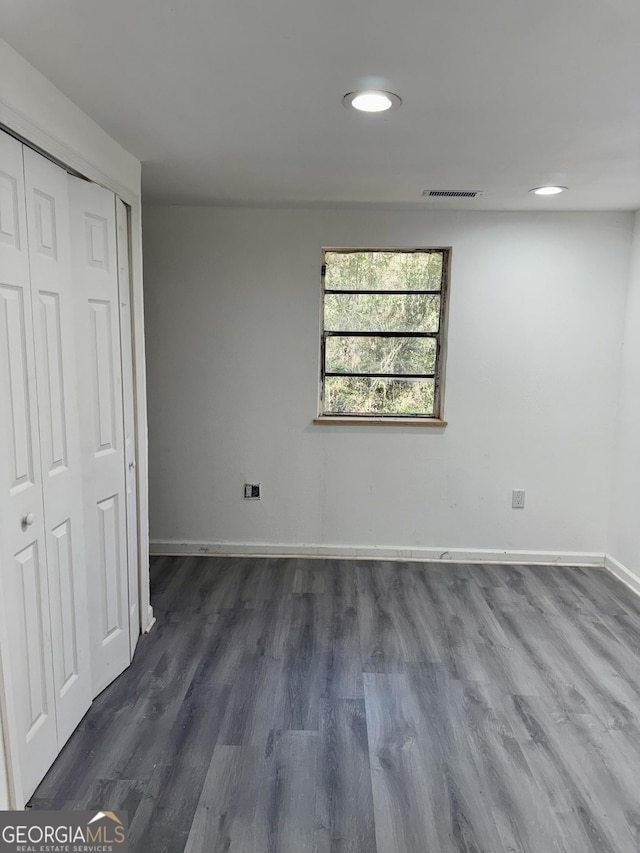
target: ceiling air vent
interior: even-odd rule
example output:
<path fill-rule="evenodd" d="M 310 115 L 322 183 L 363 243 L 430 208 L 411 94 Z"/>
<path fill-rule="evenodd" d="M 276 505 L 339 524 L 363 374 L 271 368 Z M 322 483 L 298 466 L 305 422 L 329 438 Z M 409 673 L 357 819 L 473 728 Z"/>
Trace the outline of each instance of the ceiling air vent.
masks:
<path fill-rule="evenodd" d="M 482 191 L 456 190 L 425 190 L 421 193 L 423 197 L 450 198 L 473 198 L 482 195 Z"/>

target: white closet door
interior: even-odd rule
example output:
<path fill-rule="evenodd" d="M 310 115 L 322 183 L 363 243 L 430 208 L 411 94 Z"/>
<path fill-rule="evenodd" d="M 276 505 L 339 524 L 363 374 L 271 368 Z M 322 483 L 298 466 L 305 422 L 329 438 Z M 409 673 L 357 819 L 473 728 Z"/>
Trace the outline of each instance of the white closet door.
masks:
<path fill-rule="evenodd" d="M 122 354 L 124 437 L 127 534 L 127 548 L 129 575 L 129 611 L 130 655 L 133 656 L 140 632 L 139 601 L 139 576 L 136 455 L 134 398 L 133 345 L 131 313 L 131 292 L 129 254 L 129 232 L 127 208 L 120 199 L 116 199 L 117 248 Z"/>
<path fill-rule="evenodd" d="M 30 288 L 22 145 L 7 135 L 0 134 L 0 627 L 5 698 L 7 702 L 10 746 L 19 754 L 13 757 L 17 790 L 13 791 L 17 802 L 24 801 L 30 796 L 57 755 L 55 695 L 51 662 L 51 639 L 45 541 L 33 333 L 32 304 Z"/>
<path fill-rule="evenodd" d="M 85 532 L 87 563 L 93 695 L 97 695 L 130 664 L 125 472 L 116 239 L 115 195 L 95 184 L 69 177 L 72 266 L 79 335 L 79 374 L 81 439 L 85 513 Z"/>
<path fill-rule="evenodd" d="M 28 148 L 24 148 L 25 183 L 34 332 L 46 543 L 58 742 L 60 750 L 92 703 L 83 522 L 82 479 L 78 416 L 74 314 L 69 234 L 68 177 L 64 170 Z"/>

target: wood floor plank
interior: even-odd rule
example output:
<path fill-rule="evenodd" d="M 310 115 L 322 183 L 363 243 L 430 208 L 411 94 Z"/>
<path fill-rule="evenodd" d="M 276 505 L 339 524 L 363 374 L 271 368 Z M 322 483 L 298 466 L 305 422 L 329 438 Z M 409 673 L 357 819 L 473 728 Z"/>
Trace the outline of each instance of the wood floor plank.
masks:
<path fill-rule="evenodd" d="M 323 561 L 315 559 L 304 559 L 300 558 L 295 561 L 295 573 L 292 588 L 292 594 L 299 594 L 306 593 L 315 594 L 320 594 L 326 592 L 327 575 Z"/>
<path fill-rule="evenodd" d="M 190 687 L 172 731 L 164 745 L 164 759 L 155 769 L 150 782 L 151 790 L 147 798 L 153 803 L 150 811 L 142 810 L 142 803 L 138 808 L 131 828 L 138 845 L 144 843 L 144 849 L 158 853 L 172 853 L 184 850 L 193 821 L 198 802 L 212 758 L 220 725 L 220 713 L 227 704 L 230 689 L 228 685 L 207 682 L 205 665 Z"/>
<path fill-rule="evenodd" d="M 504 850 L 541 850 L 559 853 L 562 849 L 557 823 L 539 800 L 535 778 L 523 751 L 502 711 L 503 696 L 496 696 L 485 690 L 486 684 L 465 686 L 463 703 L 464 723 L 461 727 L 467 734 L 470 759 L 476 767 L 483 805 L 492 815 Z M 470 800 L 473 792 L 466 791 Z M 468 778 L 462 783 L 468 787 Z"/>
<path fill-rule="evenodd" d="M 320 698 L 326 679 L 325 675 L 328 664 L 328 647 L 329 613 L 324 597 L 307 593 L 295 596 L 292 603 L 291 620 L 282 674 L 284 691 L 284 712 L 281 727 L 286 730 L 317 730 L 319 722 L 319 708 Z"/>
<path fill-rule="evenodd" d="M 395 595 L 391 585 L 399 581 L 391 576 L 386 563 L 367 561 L 357 563 L 359 618 L 362 662 L 364 671 L 379 672 L 403 671 L 404 666 L 402 641 L 398 628 L 398 615 L 394 607 Z"/>
<path fill-rule="evenodd" d="M 528 730 L 538 750 L 543 753 L 558 777 L 558 787 L 569 801 L 570 808 L 559 812 L 565 818 L 574 814 L 586 848 L 600 850 L 604 853 L 613 853 L 617 850 L 631 853 L 629 828 L 621 813 L 620 804 L 616 797 L 616 790 L 611 788 L 608 774 L 602 774 L 603 765 L 599 757 L 592 755 L 590 762 L 583 759 L 588 753 L 583 742 L 577 744 L 569 726 L 563 725 L 554 720 L 542 701 L 536 698 L 518 696 L 515 707 Z M 608 815 L 608 820 L 602 820 L 603 813 Z M 599 806 L 594 809 L 595 802 Z"/>
<path fill-rule="evenodd" d="M 424 573 L 423 582 L 435 602 L 440 618 L 440 659 L 447 663 L 453 677 L 475 681 L 483 679 L 483 671 L 477 656 L 475 642 L 477 635 L 475 623 L 464 619 L 459 607 L 459 602 L 467 597 L 470 582 L 467 573 L 457 572 L 448 576 L 444 566 L 439 572 Z"/>
<path fill-rule="evenodd" d="M 259 853 L 264 849 L 265 827 L 258 822 L 258 804 L 265 775 L 265 760 L 261 751 L 254 747 L 217 746 L 214 751 L 207 776 L 204 783 L 185 848 L 185 853 L 202 853 L 202 851 L 240 853 Z"/>
<path fill-rule="evenodd" d="M 339 699 L 325 699 L 322 703 L 318 763 L 318 780 L 316 788 L 316 817 L 314 841 L 314 853 L 359 853 L 366 850 L 370 853 L 377 853 L 375 833 L 371 773 L 369 755 L 365 706 L 363 700 Z"/>
<path fill-rule="evenodd" d="M 421 574 L 414 563 L 397 564 L 399 581 L 394 590 L 394 598 L 395 610 L 400 621 L 398 627 L 403 663 L 439 663 L 441 658 L 441 645 L 438 631 L 441 626 L 436 603 L 432 597 L 428 595 L 424 585 L 420 582 Z"/>
<path fill-rule="evenodd" d="M 377 846 L 380 851 L 392 850 L 401 853 L 421 853 L 439 841 L 438 820 L 442 799 L 431 796 L 434 779 L 429 766 L 424 760 L 419 735 L 423 721 L 405 673 L 365 673 L 365 699 L 372 781 Z M 467 814 L 455 790 L 449 785 L 447 801 L 456 814 L 454 822 L 458 842 L 466 835 L 468 824 Z M 440 772 L 436 774 L 438 791 L 442 791 L 442 781 L 451 778 Z M 473 828 L 474 838 L 479 830 Z M 492 839 L 497 841 L 497 832 Z"/>
<path fill-rule="evenodd" d="M 246 654 L 243 658 L 239 674 L 230 691 L 229 701 L 223 714 L 219 743 L 223 745 L 246 746 L 253 745 L 264 749 L 270 731 L 281 724 L 284 717 L 285 693 L 285 681 L 283 673 L 283 662 L 264 655 Z"/>
<path fill-rule="evenodd" d="M 497 814 L 487 807 L 487 787 L 481 764 L 485 747 L 476 718 L 470 712 L 469 687 L 450 675 L 445 666 L 427 665 L 410 665 L 407 669 L 409 690 L 419 714 L 421 733 L 418 744 L 425 766 L 429 768 L 427 793 L 434 814 L 438 849 L 446 851 L 485 849 L 500 849 L 501 843 Z M 429 837 L 426 842 L 436 845 L 436 840 Z M 497 788 L 496 782 L 501 780 L 492 779 L 492 787 Z"/>
<path fill-rule="evenodd" d="M 261 824 L 265 829 L 263 850 L 267 853 L 313 853 L 315 818 L 315 804 L 319 737 L 317 732 L 297 731 L 274 731 L 269 738 L 265 752 L 266 768 L 266 781 L 259 798 Z"/>

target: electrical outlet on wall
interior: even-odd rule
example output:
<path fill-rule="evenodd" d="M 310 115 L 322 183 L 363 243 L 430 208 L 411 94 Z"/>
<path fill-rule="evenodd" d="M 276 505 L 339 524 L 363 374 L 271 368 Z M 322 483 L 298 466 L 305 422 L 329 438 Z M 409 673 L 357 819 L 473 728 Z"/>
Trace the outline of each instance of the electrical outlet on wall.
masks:
<path fill-rule="evenodd" d="M 512 508 L 519 508 L 524 509 L 525 505 L 525 490 L 512 490 Z"/>
<path fill-rule="evenodd" d="M 251 500 L 261 500 L 261 484 L 249 484 L 245 483 L 244 488 L 244 499 Z"/>

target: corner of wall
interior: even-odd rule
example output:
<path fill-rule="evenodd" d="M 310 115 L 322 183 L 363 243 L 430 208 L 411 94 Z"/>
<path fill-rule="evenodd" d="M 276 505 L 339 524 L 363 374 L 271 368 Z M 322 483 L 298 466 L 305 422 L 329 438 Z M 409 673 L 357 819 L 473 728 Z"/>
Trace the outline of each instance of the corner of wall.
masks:
<path fill-rule="evenodd" d="M 629 268 L 627 293 L 620 360 L 618 400 L 614 421 L 614 441 L 609 503 L 606 567 L 617 577 L 640 595 L 640 491 L 638 487 L 640 480 L 640 210 L 635 213 Z"/>

